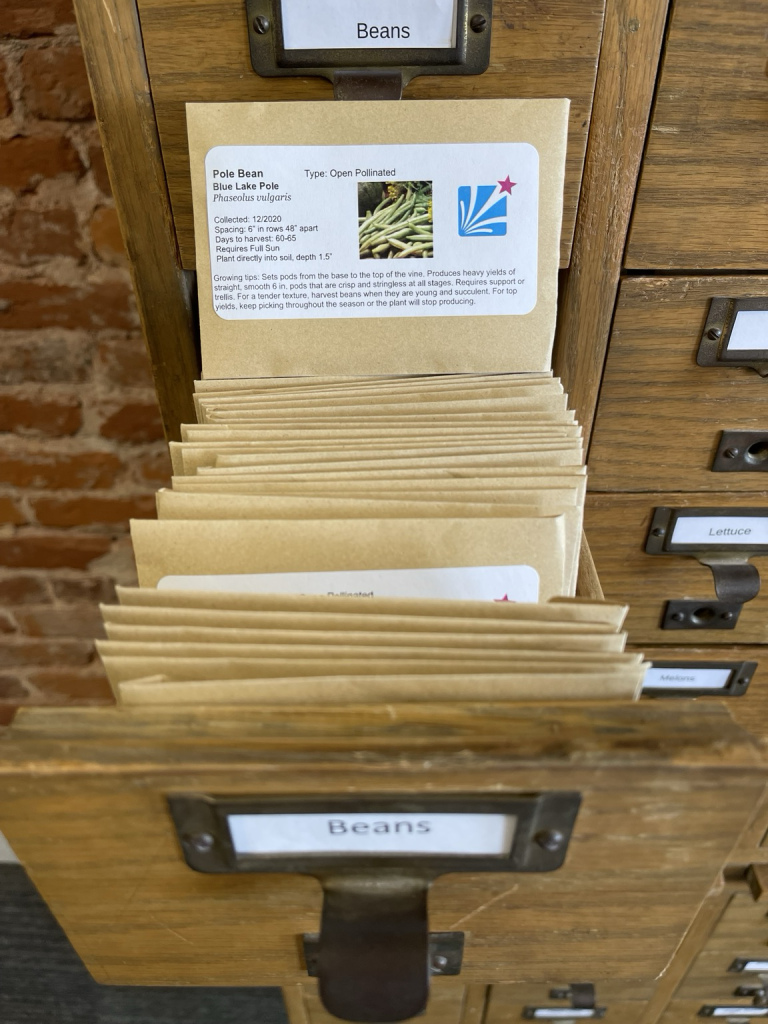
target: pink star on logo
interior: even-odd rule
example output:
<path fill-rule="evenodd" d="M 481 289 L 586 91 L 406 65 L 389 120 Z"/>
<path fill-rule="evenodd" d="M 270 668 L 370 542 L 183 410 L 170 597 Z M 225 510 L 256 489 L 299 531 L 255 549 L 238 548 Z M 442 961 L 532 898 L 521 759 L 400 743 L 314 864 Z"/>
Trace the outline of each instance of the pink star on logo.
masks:
<path fill-rule="evenodd" d="M 511 189 L 517 184 L 511 181 L 508 174 L 503 181 L 499 179 L 498 183 L 500 187 L 500 191 L 511 195 Z"/>
<path fill-rule="evenodd" d="M 494 602 L 497 603 L 509 602 L 510 599 L 509 599 L 507 594 L 505 594 L 503 598 L 499 599 L 494 599 Z"/>

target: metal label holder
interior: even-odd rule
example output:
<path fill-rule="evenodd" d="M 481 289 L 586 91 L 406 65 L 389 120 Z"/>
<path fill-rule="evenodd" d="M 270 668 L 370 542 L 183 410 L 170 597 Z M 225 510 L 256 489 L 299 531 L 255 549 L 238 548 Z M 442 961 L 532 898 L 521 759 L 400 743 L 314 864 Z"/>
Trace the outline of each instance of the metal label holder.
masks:
<path fill-rule="evenodd" d="M 760 350 L 740 350 L 728 351 L 728 346 L 737 314 L 743 311 L 768 311 L 768 297 L 757 297 L 734 299 L 723 297 L 715 297 L 711 301 L 697 355 L 697 363 L 701 366 L 717 366 L 744 367 L 756 370 L 761 376 L 768 376 L 768 348 Z"/>
<path fill-rule="evenodd" d="M 492 12 L 492 0 L 457 0 L 456 45 L 447 49 L 415 48 L 349 48 L 306 50 L 286 50 L 284 43 L 281 0 L 246 0 L 249 44 L 252 68 L 261 76 L 322 77 L 332 81 L 336 98 L 349 100 L 400 99 L 404 86 L 415 77 L 422 75 L 474 75 L 483 73 L 489 65 Z"/>
<path fill-rule="evenodd" d="M 316 877 L 324 890 L 320 935 L 307 960 L 317 972 L 321 1000 L 328 1011 L 344 1020 L 367 1022 L 402 1021 L 419 1014 L 426 1007 L 434 955 L 430 956 L 427 901 L 430 884 L 443 873 L 536 872 L 557 870 L 563 863 L 581 799 L 576 792 L 550 792 L 529 794 L 428 797 L 319 797 L 296 799 L 181 794 L 167 797 L 187 866 L 204 873 L 300 873 Z M 506 814 L 516 821 L 511 847 L 506 855 L 288 854 L 277 856 L 237 855 L 228 823 L 230 814 L 353 814 L 357 812 Z"/>
<path fill-rule="evenodd" d="M 704 1005 L 699 1010 L 697 1016 L 702 1017 L 716 1017 L 723 1018 L 731 1024 L 735 1021 L 768 1016 L 768 1007 L 745 1006 L 735 1005 Z"/>
<path fill-rule="evenodd" d="M 720 688 L 673 687 L 664 688 L 655 686 L 651 689 L 643 690 L 641 695 L 645 698 L 679 698 L 714 697 L 741 697 L 746 693 L 757 668 L 757 663 L 748 661 L 706 661 L 658 660 L 654 659 L 651 663 L 653 669 L 686 670 L 694 671 L 710 669 L 730 671 L 730 675 L 724 686 Z"/>
<path fill-rule="evenodd" d="M 680 509 L 657 507 L 654 512 L 645 549 L 646 553 L 654 555 L 691 555 L 710 569 L 713 575 L 717 601 L 682 599 L 667 602 L 662 621 L 662 629 L 734 629 L 743 605 L 759 595 L 761 583 L 758 569 L 748 559 L 768 552 L 768 544 L 755 543 L 739 544 L 719 544 L 715 541 L 710 544 L 673 542 L 676 524 L 683 518 L 731 518 L 735 516 L 751 518 L 768 518 L 768 508 L 755 508 L 691 507 Z"/>
<path fill-rule="evenodd" d="M 768 974 L 768 956 L 765 959 L 742 957 L 735 959 L 728 967 L 729 973 L 738 973 L 751 972 Z"/>

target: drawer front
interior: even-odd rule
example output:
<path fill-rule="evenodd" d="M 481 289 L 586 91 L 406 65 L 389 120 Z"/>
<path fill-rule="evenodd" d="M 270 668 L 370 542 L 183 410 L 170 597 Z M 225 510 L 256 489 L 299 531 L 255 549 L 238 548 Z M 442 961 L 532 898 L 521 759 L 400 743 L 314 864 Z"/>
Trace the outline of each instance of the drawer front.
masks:
<path fill-rule="evenodd" d="M 696 358 L 712 297 L 768 297 L 768 277 L 653 278 L 625 278 L 622 283 L 603 382 L 589 461 L 591 490 L 604 491 L 757 491 L 768 488 L 768 475 L 761 471 L 712 473 L 711 468 L 722 430 L 768 431 L 768 381 L 749 368 L 697 366 Z"/>
<path fill-rule="evenodd" d="M 630 607 L 627 623 L 631 643 L 639 645 L 723 645 L 768 643 L 768 580 L 764 579 L 760 595 L 744 605 L 735 629 L 663 630 L 660 625 L 666 602 L 671 599 L 689 599 L 715 600 L 712 572 L 690 555 L 649 555 L 644 552 L 654 508 L 661 506 L 681 507 L 690 506 L 719 507 L 768 507 L 768 493 L 746 494 L 674 493 L 641 494 L 590 494 L 586 499 L 585 530 L 606 599 L 628 603 Z M 765 578 L 768 573 L 768 556 L 759 556 L 751 560 Z"/>
<path fill-rule="evenodd" d="M 738 958 L 767 960 L 768 956 L 768 908 L 765 903 L 756 903 L 747 892 L 733 896 L 702 950 L 676 993 L 676 1000 L 699 1000 L 696 1013 L 702 1004 L 717 1004 L 750 1005 L 751 998 L 734 995 L 738 986 L 759 985 L 757 974 L 729 972 L 728 967 Z"/>
<path fill-rule="evenodd" d="M 195 269 L 191 196 L 184 102 L 231 102 L 274 100 L 332 100 L 332 86 L 325 80 L 309 78 L 260 78 L 252 69 L 249 57 L 244 5 L 230 0 L 209 0 L 204 4 L 191 4 L 186 0 L 138 0 L 141 26 L 175 225 L 184 268 Z M 568 264 L 581 179 L 601 39 L 605 0 L 583 0 L 575 5 L 556 0 L 502 0 L 494 5 L 490 66 L 482 76 L 418 77 L 405 91 L 410 99 L 570 97 L 571 102 L 561 255 L 563 265 Z"/>
<path fill-rule="evenodd" d="M 564 977 L 553 986 L 506 984 L 493 986 L 489 995 L 488 1008 L 484 1024 L 520 1024 L 531 1016 L 524 1016 L 526 1008 L 547 1007 L 563 1012 L 571 1003 L 566 999 L 553 999 L 550 994 L 552 987 L 564 989 L 576 979 Z M 617 982 L 608 980 L 596 984 L 596 1006 L 605 1009 L 604 1021 L 608 1024 L 637 1024 L 654 990 L 654 984 L 645 982 Z M 578 978 L 579 983 L 587 980 L 586 976 Z M 546 1018 L 541 1018 L 542 1024 L 546 1024 Z"/>
<path fill-rule="evenodd" d="M 633 216 L 626 263 L 629 268 L 752 269 L 768 267 L 768 179 L 765 172 L 768 153 L 768 79 L 765 72 L 768 55 L 768 0 L 674 0 L 664 62 Z"/>
<path fill-rule="evenodd" d="M 638 647 L 649 661 L 734 662 L 748 661 L 757 663 L 757 668 L 746 693 L 739 697 L 717 698 L 695 698 L 699 700 L 725 700 L 729 711 L 738 723 L 754 735 L 768 741 L 768 646 L 710 646 L 710 638 L 701 633 L 694 636 L 694 646 L 687 646 L 681 643 L 681 636 L 669 633 L 675 647 Z M 765 825 L 753 839 L 752 848 L 758 845 L 768 827 L 768 803 L 764 809 Z M 749 855 L 750 860 L 753 856 L 754 850 Z M 768 856 L 768 846 L 764 850 Z"/>
<path fill-rule="evenodd" d="M 403 773 L 410 774 L 413 787 L 433 792 L 572 789 L 583 797 L 564 867 L 549 873 L 456 873 L 438 878 L 429 894 L 430 926 L 435 931 L 464 931 L 465 945 L 461 984 L 519 981 L 543 987 L 573 981 L 651 984 L 664 970 L 763 792 L 763 778 L 756 769 L 657 766 L 640 750 L 636 768 L 592 768 L 574 761 L 557 768 L 531 765 L 511 768 L 491 755 L 434 758 L 436 766 L 424 767 L 425 756 L 403 754 L 399 769 L 378 769 L 374 753 L 362 758 L 353 773 L 335 761 L 321 769 L 307 755 L 295 769 L 266 759 L 261 770 L 100 776 L 20 775 L 0 791 L 0 826 L 95 979 L 114 984 L 301 984 L 307 981 L 300 953 L 300 935 L 319 930 L 321 891 L 315 879 L 298 875 L 204 875 L 190 870 L 183 861 L 164 803 L 165 792 L 305 793 L 312 779 L 318 792 L 403 793 Z"/>

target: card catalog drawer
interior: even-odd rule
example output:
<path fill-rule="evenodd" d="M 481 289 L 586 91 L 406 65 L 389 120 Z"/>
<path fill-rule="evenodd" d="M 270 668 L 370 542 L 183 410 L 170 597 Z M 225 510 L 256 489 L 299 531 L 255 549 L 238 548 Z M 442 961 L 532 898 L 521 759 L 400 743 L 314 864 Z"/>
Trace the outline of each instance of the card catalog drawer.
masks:
<path fill-rule="evenodd" d="M 589 461 L 591 490 L 605 491 L 650 491 L 659 489 L 729 491 L 758 491 L 768 486 L 760 455 L 732 463 L 738 471 L 712 472 L 712 467 L 723 430 L 755 431 L 754 445 L 763 431 L 768 443 L 768 382 L 754 370 L 734 365 L 699 366 L 696 360 L 713 297 L 768 299 L 768 277 L 671 278 L 624 278 L 621 289 L 605 371 Z M 766 343 L 768 347 L 768 310 L 757 315 L 764 318 Z"/>
<path fill-rule="evenodd" d="M 702 1003 L 701 999 L 677 999 L 672 1001 L 659 1020 L 659 1024 L 702 1024 L 710 1018 L 699 1013 L 703 1005 L 709 1005 Z M 717 1016 L 714 1020 L 729 1021 L 743 1020 L 745 1024 L 750 1024 L 768 1016 L 765 1009 L 753 1008 L 749 999 L 740 999 L 733 997 L 725 1004 L 718 1004 L 723 1007 L 739 1007 L 738 1016 L 724 1013 L 722 1017 Z M 754 1009 L 754 1014 L 749 1013 Z M 741 1018 L 741 1013 L 746 1014 Z"/>
<path fill-rule="evenodd" d="M 726 628 L 727 622 L 718 622 L 707 612 L 698 628 L 660 628 L 670 600 L 694 599 L 704 607 L 716 600 L 713 572 L 689 553 L 648 554 L 645 549 L 649 538 L 655 510 L 660 507 L 675 509 L 715 507 L 729 515 L 732 508 L 736 517 L 740 509 L 768 509 L 768 493 L 746 494 L 677 493 L 633 495 L 588 494 L 586 510 L 586 533 L 606 599 L 628 603 L 630 607 L 627 623 L 631 642 L 638 645 L 723 645 L 768 643 L 768 582 L 764 583 L 757 597 L 743 604 L 732 628 Z M 744 564 L 754 566 L 764 577 L 768 572 L 768 555 L 759 555 Z"/>
<path fill-rule="evenodd" d="M 691 671 L 689 675 L 695 676 L 697 666 L 736 665 L 743 663 L 757 664 L 747 689 L 741 696 L 725 697 L 714 695 L 712 699 L 724 699 L 731 714 L 745 729 L 768 739 L 768 646 L 710 646 L 710 640 L 704 632 L 695 637 L 695 646 L 681 646 L 680 634 L 669 634 L 675 646 L 653 647 L 645 646 L 637 648 L 642 651 L 647 661 L 657 665 L 676 662 L 687 663 Z M 764 832 L 768 827 L 768 808 L 766 808 L 766 819 Z M 685 691 L 681 689 L 679 693 L 680 698 L 685 697 Z M 644 696 L 652 696 L 653 691 L 645 691 Z M 710 699 L 698 695 L 696 699 Z"/>
<path fill-rule="evenodd" d="M 570 1018 L 566 1017 L 568 1009 L 573 1007 L 574 1000 L 568 979 L 561 979 L 550 985 L 542 986 L 507 984 L 494 985 L 489 996 L 485 1024 L 519 1024 L 526 1020 L 539 1020 L 544 1024 L 564 1021 L 570 1019 L 576 1021 L 603 1020 L 624 1024 L 636 1024 L 654 990 L 654 983 L 605 981 L 594 985 L 594 1006 L 591 1017 L 589 1009 L 582 1010 Z M 584 983 L 580 977 L 579 988 L 583 989 Z"/>
<path fill-rule="evenodd" d="M 751 269 L 768 266 L 768 213 L 764 174 L 760 171 L 768 145 L 768 80 L 765 73 L 766 49 L 763 27 L 768 21 L 768 0 L 751 0 L 745 3 L 724 3 L 719 0 L 674 0 L 650 135 L 639 185 L 628 248 L 627 267 L 635 268 Z"/>
<path fill-rule="evenodd" d="M 302 738 L 293 718 L 287 735 L 277 720 L 265 723 L 261 709 L 237 709 L 236 719 L 207 711 L 198 732 L 194 712 L 138 714 L 98 708 L 98 718 L 79 712 L 68 733 L 72 712 L 56 709 L 56 741 L 50 745 L 38 723 L 51 712 L 22 716 L 3 745 L 2 766 L 14 779 L 0 790 L 0 826 L 94 977 L 115 984 L 305 984 L 302 935 L 318 932 L 322 899 L 320 884 L 308 875 L 283 873 L 204 873 L 187 865 L 166 801 L 168 793 L 283 798 L 290 795 L 327 802 L 340 792 L 364 805 L 393 793 L 411 801 L 460 792 L 464 801 L 498 793 L 527 794 L 569 789 L 582 799 L 562 868 L 551 871 L 457 871 L 437 877 L 428 897 L 430 931 L 465 933 L 460 982 L 467 984 L 507 981 L 543 985 L 574 981 L 651 984 L 669 963 L 694 914 L 763 792 L 764 780 L 751 743 L 720 708 L 687 706 L 672 718 L 652 701 L 639 709 L 554 713 L 517 706 L 504 723 L 504 738 L 474 750 L 472 737 L 460 736 L 452 746 L 453 719 L 412 741 L 407 709 L 398 711 L 391 749 L 356 733 L 346 748 L 334 740 L 321 710 L 312 709 L 313 729 L 323 724 L 322 738 Z M 333 709 L 337 731 L 349 720 L 348 708 Z M 497 722 L 505 716 L 496 705 L 481 712 Z M 176 721 L 180 744 L 167 739 Z M 722 767 L 723 743 L 729 748 L 728 767 Z"/>
<path fill-rule="evenodd" d="M 741 965 L 736 961 L 746 961 L 748 966 L 762 962 L 768 963 L 768 905 L 763 902 L 755 902 L 748 892 L 734 895 L 676 993 L 676 1001 L 698 1000 L 697 1013 L 702 1004 L 739 1005 L 751 1005 L 753 997 L 736 992 L 737 988 L 757 987 L 761 984 L 758 971 L 733 969 Z"/>
<path fill-rule="evenodd" d="M 138 0 L 141 27 L 176 230 L 184 268 L 195 269 L 191 195 L 184 102 L 228 102 L 270 100 L 319 100 L 332 98 L 331 83 L 317 78 L 262 78 L 254 72 L 250 63 L 245 5 L 216 0 L 200 5 L 181 0 Z M 481 76 L 420 77 L 407 87 L 406 96 L 419 99 L 568 97 L 571 101 L 561 254 L 563 266 L 568 264 L 590 118 L 605 3 L 564 4 L 558 0 L 519 0 L 511 13 L 499 7 L 493 20 L 490 66 Z"/>

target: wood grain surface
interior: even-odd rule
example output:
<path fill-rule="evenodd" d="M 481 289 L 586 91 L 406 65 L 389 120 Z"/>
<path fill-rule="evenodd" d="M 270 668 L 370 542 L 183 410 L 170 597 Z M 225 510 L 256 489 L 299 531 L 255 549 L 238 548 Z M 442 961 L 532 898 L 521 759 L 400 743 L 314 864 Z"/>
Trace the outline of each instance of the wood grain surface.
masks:
<path fill-rule="evenodd" d="M 463 984 L 513 981 L 546 985 L 573 978 L 649 984 L 664 969 L 763 791 L 765 771 L 754 744 L 719 705 L 668 710 L 652 704 L 620 709 L 561 710 L 540 720 L 541 708 L 519 708 L 507 724 L 504 748 L 473 752 L 471 743 L 456 751 L 410 751 L 391 736 L 389 750 L 375 751 L 359 737 L 356 750 L 312 753 L 298 737 L 282 752 L 259 740 L 252 727 L 261 712 L 224 716 L 201 711 L 182 720 L 102 709 L 24 712 L 1 745 L 0 825 L 93 976 L 110 984 L 301 984 L 298 935 L 317 930 L 320 904 L 319 884 L 304 875 L 201 876 L 184 865 L 163 800 L 168 792 L 291 794 L 538 791 L 558 788 L 577 789 L 584 797 L 565 867 L 550 874 L 453 874 L 436 881 L 429 899 L 432 929 L 466 931 Z"/>
<path fill-rule="evenodd" d="M 576 593 L 579 597 L 592 600 L 603 600 L 604 596 L 586 535 L 582 532 L 576 588 Z"/>
<path fill-rule="evenodd" d="M 648 555 L 644 551 L 653 510 L 658 506 L 681 507 L 768 507 L 768 493 L 659 492 L 644 494 L 591 494 L 586 498 L 585 527 L 599 577 L 607 600 L 625 602 L 631 605 L 626 625 L 631 643 L 641 646 L 725 646 L 768 643 L 768 556 L 759 556 L 751 560 L 764 577 L 762 589 L 757 598 L 745 604 L 734 630 L 661 630 L 660 623 L 666 601 L 679 598 L 715 599 L 712 572 L 689 555 Z"/>
<path fill-rule="evenodd" d="M 708 940 L 735 891 L 743 892 L 743 885 L 728 885 L 719 878 L 717 884 L 713 886 L 690 925 L 677 951 L 670 967 L 658 981 L 652 996 L 647 1002 L 638 1024 L 656 1024 L 702 949 Z"/>
<path fill-rule="evenodd" d="M 643 165 L 625 265 L 632 268 L 729 269 L 768 269 L 768 35 L 768 0 L 675 0 L 648 146 Z"/>
<path fill-rule="evenodd" d="M 553 364 L 556 374 L 562 378 L 588 440 L 591 433 L 610 330 L 636 180 L 643 149 L 667 11 L 667 0 L 608 0 L 594 108 L 571 261 L 560 302 Z"/>
<path fill-rule="evenodd" d="M 195 339 L 197 335 L 190 280 L 181 268 L 163 167 L 153 105 L 141 43 L 141 36 L 135 0 L 104 0 L 96 5 L 88 0 L 75 0 L 75 8 L 100 132 L 121 229 L 129 259 L 138 307 L 148 348 L 167 439 L 179 440 L 179 423 L 194 421 L 193 383 L 199 373 Z"/>
<path fill-rule="evenodd" d="M 712 766 L 720 764 L 751 765 L 760 759 L 755 738 L 745 732 L 720 703 L 688 702 L 673 709 L 664 701 L 633 703 L 552 705 L 437 703 L 389 705 L 286 706 L 123 709 L 105 707 L 20 709 L 0 749 L 0 773 L 26 772 L 44 760 L 48 771 L 61 774 L 81 770 L 81 761 L 101 764 L 112 773 L 131 769 L 136 763 L 135 744 L 142 752 L 143 764 L 169 770 L 182 758 L 201 772 L 213 765 L 249 763 L 260 765 L 274 755 L 300 754 L 312 761 L 328 756 L 330 771 L 336 761 L 361 752 L 361 765 L 398 752 L 411 757 L 454 754 L 463 750 L 486 757 L 501 751 L 505 758 L 527 763 L 541 755 L 565 765 L 585 759 L 611 760 L 615 753 L 617 732 L 631 738 L 631 743 L 620 745 L 620 762 L 642 768 L 659 763 Z M 652 737 L 654 742 L 646 748 L 642 741 Z"/>
<path fill-rule="evenodd" d="M 657 702 L 679 707 L 692 704 L 703 705 L 711 704 L 724 706 L 734 720 L 757 737 L 768 757 L 768 646 L 707 646 L 710 642 L 704 634 L 698 634 L 695 643 L 690 646 L 681 643 L 677 646 L 663 647 L 643 646 L 639 648 L 648 661 L 754 661 L 758 666 L 746 694 L 737 698 L 696 698 L 692 701 L 684 698 L 665 698 Z M 735 846 L 729 857 L 732 864 L 742 865 L 754 862 L 768 864 L 768 789 L 756 807 L 753 816 L 740 837 L 734 837 Z M 644 697 L 644 704 L 650 699 Z"/>
<path fill-rule="evenodd" d="M 184 102 L 291 100 L 332 100 L 332 86 L 324 80 L 309 78 L 260 78 L 252 69 L 249 57 L 244 6 L 225 0 L 207 0 L 191 4 L 185 0 L 139 0 L 142 31 L 178 240 L 185 268 L 194 269 L 194 242 Z M 561 256 L 563 265 L 568 262 L 581 178 L 602 29 L 605 0 L 582 0 L 576 5 L 567 0 L 495 0 L 490 67 L 482 76 L 418 77 L 406 89 L 406 98 L 527 98 L 570 97 L 571 104 Z"/>
<path fill-rule="evenodd" d="M 589 457 L 589 487 L 595 491 L 655 491 L 667 488 L 682 491 L 760 491 L 768 488 L 768 476 L 761 472 L 713 473 L 710 468 L 723 428 L 768 431 L 768 381 L 752 370 L 735 367 L 699 367 L 695 360 L 712 297 L 768 296 L 768 277 L 743 275 L 738 277 L 629 277 L 622 281 L 600 396 L 600 401 Z"/>

